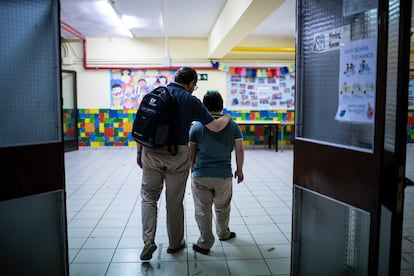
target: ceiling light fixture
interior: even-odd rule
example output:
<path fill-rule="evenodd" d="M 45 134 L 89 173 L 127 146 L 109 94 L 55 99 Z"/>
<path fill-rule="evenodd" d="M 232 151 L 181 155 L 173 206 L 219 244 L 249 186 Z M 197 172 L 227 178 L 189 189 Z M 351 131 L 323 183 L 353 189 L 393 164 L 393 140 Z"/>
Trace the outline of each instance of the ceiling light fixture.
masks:
<path fill-rule="evenodd" d="M 114 6 L 114 1 L 99 1 L 95 3 L 98 7 L 102 16 L 106 16 L 104 17 L 113 24 L 121 35 L 126 36 L 133 38 L 134 36 L 130 30 L 124 22 L 123 23 L 122 17 L 117 11 Z"/>

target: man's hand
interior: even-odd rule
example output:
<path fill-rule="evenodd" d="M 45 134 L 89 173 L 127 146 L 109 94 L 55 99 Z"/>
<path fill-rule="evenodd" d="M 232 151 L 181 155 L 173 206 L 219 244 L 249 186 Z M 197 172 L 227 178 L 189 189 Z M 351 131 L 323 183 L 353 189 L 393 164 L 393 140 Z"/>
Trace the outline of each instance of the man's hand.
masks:
<path fill-rule="evenodd" d="M 234 174 L 234 178 L 237 178 L 237 182 L 238 184 L 242 182 L 244 180 L 244 176 L 242 171 L 240 170 L 236 170 Z"/>
<path fill-rule="evenodd" d="M 136 160 L 139 167 L 142 169 L 142 156 L 141 152 L 137 152 L 137 156 Z"/>
<path fill-rule="evenodd" d="M 143 146 L 141 144 L 137 143 L 137 149 L 136 147 L 137 152 L 137 156 L 136 160 L 139 167 L 142 169 L 142 154 Z"/>

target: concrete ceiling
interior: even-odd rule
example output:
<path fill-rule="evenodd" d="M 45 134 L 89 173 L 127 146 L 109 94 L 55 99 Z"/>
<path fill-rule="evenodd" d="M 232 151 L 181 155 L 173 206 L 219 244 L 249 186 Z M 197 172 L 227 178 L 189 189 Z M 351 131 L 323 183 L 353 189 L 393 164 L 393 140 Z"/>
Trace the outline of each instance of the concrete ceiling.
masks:
<path fill-rule="evenodd" d="M 209 56 L 215 58 L 221 58 L 245 39 L 266 40 L 295 40 L 295 14 L 296 0 L 163 0 L 110 0 L 109 2 L 125 22 L 129 22 L 131 32 L 135 38 L 206 38 L 209 42 Z M 100 7 L 106 4 L 107 0 L 61 0 L 61 22 L 77 32 L 86 38 L 101 37 L 127 37 L 127 34 L 121 32 Z M 69 39 L 74 38 L 73 34 L 62 29 L 62 37 Z M 282 47 L 275 44 L 273 47 Z"/>

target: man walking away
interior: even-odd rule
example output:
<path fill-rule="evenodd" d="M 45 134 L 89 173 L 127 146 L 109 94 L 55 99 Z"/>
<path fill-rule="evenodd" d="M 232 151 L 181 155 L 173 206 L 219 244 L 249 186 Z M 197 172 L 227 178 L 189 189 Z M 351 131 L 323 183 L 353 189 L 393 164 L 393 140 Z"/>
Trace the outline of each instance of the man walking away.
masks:
<path fill-rule="evenodd" d="M 174 117 L 173 132 L 173 141 L 177 146 L 177 150 L 176 155 L 172 155 L 168 150 L 168 146 L 160 148 L 149 148 L 137 143 L 137 164 L 143 170 L 141 190 L 141 195 L 142 199 L 141 203 L 142 221 L 144 247 L 140 256 L 140 260 L 150 260 L 157 247 L 155 240 L 157 221 L 157 204 L 165 183 L 167 219 L 167 230 L 169 241 L 169 245 L 167 249 L 167 253 L 175 253 L 180 251 L 186 247 L 184 236 L 184 214 L 183 201 L 189 170 L 189 149 L 188 145 L 189 139 L 189 129 L 193 121 L 197 120 L 212 132 L 217 132 L 222 130 L 232 120 L 229 115 L 214 119 L 198 98 L 192 95 L 192 92 L 197 89 L 197 82 L 198 78 L 197 73 L 193 68 L 187 67 L 182 67 L 175 74 L 174 82 L 167 85 L 168 90 L 176 97 L 176 112 Z"/>

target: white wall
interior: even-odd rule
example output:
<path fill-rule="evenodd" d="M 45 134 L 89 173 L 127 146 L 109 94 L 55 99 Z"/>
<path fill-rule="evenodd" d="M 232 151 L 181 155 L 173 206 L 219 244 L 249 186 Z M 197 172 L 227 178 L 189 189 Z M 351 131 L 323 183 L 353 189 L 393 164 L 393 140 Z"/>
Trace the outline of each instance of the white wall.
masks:
<path fill-rule="evenodd" d="M 93 108 L 110 108 L 111 104 L 110 76 L 109 70 L 85 70 L 80 66 L 65 66 L 65 69 L 68 69 L 77 71 L 77 88 L 78 92 L 77 99 L 78 108 L 82 109 Z M 226 107 L 227 79 L 227 75 L 225 72 L 213 70 L 197 70 L 198 73 L 204 73 L 208 74 L 208 81 L 197 81 L 198 89 L 193 94 L 202 100 L 204 93 L 208 90 L 218 90 L 222 95 L 224 100 L 224 104 Z"/>
<path fill-rule="evenodd" d="M 84 69 L 84 52 L 82 40 L 64 40 L 62 44 L 62 60 L 70 60 L 72 64 L 63 64 L 62 69 L 73 70 L 77 72 L 78 108 L 110 108 L 110 77 L 109 68 L 128 68 L 135 69 L 149 67 L 161 67 L 166 66 L 165 59 L 170 61 L 170 66 L 186 66 L 206 68 L 211 68 L 210 61 L 207 57 L 208 43 L 206 39 L 171 39 L 167 42 L 161 39 L 133 39 L 95 38 L 86 40 L 86 67 L 98 69 Z M 222 94 L 225 107 L 227 98 L 227 73 L 217 70 L 207 70 L 197 69 L 198 73 L 208 73 L 208 81 L 198 81 L 198 90 L 193 94 L 201 99 L 207 90 L 217 90 Z M 261 60 L 252 60 L 252 53 L 248 53 L 244 61 L 239 54 L 235 60 L 222 60 L 228 64 L 233 64 L 259 67 L 268 64 L 280 65 L 287 64 L 286 60 L 294 61 L 294 55 L 290 56 L 275 54 L 272 59 L 271 55 L 258 55 Z"/>

